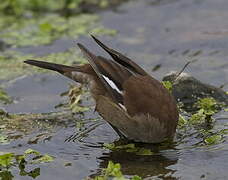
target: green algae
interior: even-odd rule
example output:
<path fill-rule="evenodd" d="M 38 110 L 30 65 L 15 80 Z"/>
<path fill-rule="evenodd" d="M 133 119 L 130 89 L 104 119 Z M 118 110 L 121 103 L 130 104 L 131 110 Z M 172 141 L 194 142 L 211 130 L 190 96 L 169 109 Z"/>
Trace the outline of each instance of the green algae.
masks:
<path fill-rule="evenodd" d="M 9 18 L 1 17 L 0 20 L 0 39 L 4 42 L 14 47 L 32 46 L 36 46 L 49 44 L 58 39 L 63 38 L 73 38 L 75 39 L 82 35 L 95 34 L 95 35 L 99 34 L 103 34 L 114 35 L 116 31 L 109 29 L 105 29 L 99 22 L 99 18 L 97 15 L 89 14 L 81 14 L 76 16 L 72 16 L 67 18 L 61 16 L 57 14 L 46 14 L 45 16 L 41 16 L 34 18 L 26 18 L 20 19 L 13 21 L 13 19 L 9 20 Z"/>
<path fill-rule="evenodd" d="M 12 103 L 12 100 L 4 90 L 0 88 L 0 104 L 2 101 L 3 104 L 7 104 Z"/>
<path fill-rule="evenodd" d="M 16 51 L 10 51 L 0 52 L 0 66 L 1 64 L 0 73 L 0 80 L 4 80 L 11 79 L 27 74 L 33 74 L 37 72 L 47 72 L 47 70 L 43 70 L 39 68 L 27 65 L 23 62 L 24 60 L 29 59 L 34 59 L 47 61 L 62 64 L 71 65 L 75 63 L 78 64 L 86 63 L 87 61 L 80 55 L 80 51 L 79 50 L 75 48 L 71 48 L 64 52 L 52 53 L 49 54 L 44 56 L 38 57 L 34 55 L 30 54 L 26 54 Z"/>
<path fill-rule="evenodd" d="M 68 65 L 77 64 L 84 64 L 88 62 L 81 54 L 81 51 L 76 47 L 72 48 L 71 48 L 63 52 L 53 53 L 48 54 L 48 55 L 36 58 L 38 60 L 42 60 L 55 63 Z M 30 67 L 32 66 L 28 66 L 26 67 Z M 45 71 L 47 70 L 43 70 L 41 71 Z M 39 68 L 34 68 L 37 69 Z M 41 70 L 40 68 L 39 70 Z"/>
<path fill-rule="evenodd" d="M 75 113 L 81 113 L 89 110 L 89 107 L 81 106 L 81 98 L 85 92 L 79 87 L 75 87 L 71 86 L 69 91 L 65 93 L 69 98 L 68 102 L 58 107 L 62 111 L 58 112 L 49 113 L 31 114 L 10 114 L 6 112 L 2 111 L 0 115 L 0 143 L 5 143 L 10 141 L 10 140 L 15 138 L 15 136 L 11 136 L 11 132 L 17 132 L 16 138 L 23 135 L 30 134 L 35 131 L 39 131 L 40 129 L 45 130 L 49 133 L 45 134 L 30 139 L 28 143 L 32 143 L 38 141 L 39 139 L 50 135 L 56 127 L 61 126 L 65 126 L 75 118 L 75 124 L 77 125 L 78 122 L 81 122 L 81 119 L 76 119 L 74 116 Z"/>
<path fill-rule="evenodd" d="M 63 111 L 61 112 L 54 113 L 40 114 L 9 114 L 7 113 L 0 116 L 0 122 L 1 126 L 0 133 L 10 141 L 11 139 L 13 140 L 14 138 L 23 137 L 23 135 L 30 134 L 35 131 L 41 130 L 39 129 L 46 130 L 48 133 L 46 135 L 50 134 L 57 126 L 65 126 L 65 124 L 73 118 L 73 114 L 71 112 L 67 111 Z M 16 132 L 16 136 L 12 135 L 12 132 Z M 43 137 L 44 136 L 39 136 L 38 139 Z"/>
<path fill-rule="evenodd" d="M 113 7 L 125 1 L 115 0 L 110 1 L 106 0 L 58 0 L 57 4 L 55 0 L 50 0 L 46 1 L 40 0 L 2 0 L 2 2 L 0 5 L 0 14 L 4 15 L 8 15 L 15 16 L 19 18 L 28 15 L 26 14 L 40 15 L 45 12 L 58 12 L 66 16 L 73 15 L 71 14 L 75 14 L 102 9 L 106 9 L 109 7 Z"/>
<path fill-rule="evenodd" d="M 18 75 L 22 75 L 26 72 L 24 70 L 25 65 L 21 62 L 23 62 L 23 60 L 34 57 L 33 55 L 28 55 L 21 53 L 20 53 L 16 51 L 7 51 L 3 52 L 0 52 L 0 67 L 1 65 L 0 72 L 0 80 L 3 80 L 17 77 Z"/>

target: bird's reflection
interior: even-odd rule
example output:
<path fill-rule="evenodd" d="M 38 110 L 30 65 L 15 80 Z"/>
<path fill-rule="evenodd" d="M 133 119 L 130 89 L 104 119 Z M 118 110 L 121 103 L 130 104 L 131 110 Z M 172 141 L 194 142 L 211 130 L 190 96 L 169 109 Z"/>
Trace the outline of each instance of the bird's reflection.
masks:
<path fill-rule="evenodd" d="M 143 178 L 150 177 L 156 177 L 164 179 L 177 179 L 174 177 L 172 177 L 172 175 L 175 171 L 176 170 L 169 169 L 169 166 L 176 164 L 178 160 L 178 151 L 174 149 L 176 148 L 174 144 L 165 145 L 161 145 L 143 144 L 139 143 L 141 144 L 135 144 L 136 147 L 141 147 L 150 149 L 154 154 L 152 155 L 135 155 L 137 154 L 121 151 L 112 151 L 105 153 L 100 157 L 98 159 L 100 160 L 99 169 L 95 174 L 91 175 L 91 177 L 93 177 L 99 174 L 100 174 L 102 169 L 107 168 L 109 160 L 115 163 L 120 163 L 121 165 L 121 170 L 124 176 L 125 175 L 137 175 Z M 120 142 L 115 142 L 116 145 Z"/>

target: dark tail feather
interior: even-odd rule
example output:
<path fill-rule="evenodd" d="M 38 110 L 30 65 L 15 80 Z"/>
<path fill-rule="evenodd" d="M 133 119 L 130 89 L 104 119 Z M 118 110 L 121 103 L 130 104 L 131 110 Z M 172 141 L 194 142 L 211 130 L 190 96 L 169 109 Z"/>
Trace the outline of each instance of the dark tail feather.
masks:
<path fill-rule="evenodd" d="M 99 63 L 97 63 L 97 56 L 96 56 L 90 52 L 87 48 L 86 48 L 81 44 L 79 43 L 77 44 L 83 53 L 87 58 L 89 62 L 89 63 L 97 75 L 99 77 L 100 81 L 104 87 L 107 91 L 110 96 L 113 100 L 114 102 L 118 104 L 119 94 L 115 91 L 113 91 L 113 89 L 106 81 L 102 75 L 101 70 L 104 71 L 105 71 L 105 69 L 101 69 L 99 68 L 103 68 L 99 66 Z"/>
<path fill-rule="evenodd" d="M 42 68 L 51 70 L 56 71 L 62 74 L 66 72 L 78 70 L 76 69 L 78 68 L 74 67 L 63 65 L 53 63 L 41 61 L 33 60 L 27 60 L 25 61 L 24 62 L 24 63 L 36 66 Z"/>
<path fill-rule="evenodd" d="M 147 75 L 147 73 L 139 66 L 130 59 L 122 54 L 108 47 L 95 37 L 96 36 L 91 35 L 91 36 L 99 46 L 103 48 L 114 60 L 123 66 L 127 68 L 136 73 L 143 75 Z"/>

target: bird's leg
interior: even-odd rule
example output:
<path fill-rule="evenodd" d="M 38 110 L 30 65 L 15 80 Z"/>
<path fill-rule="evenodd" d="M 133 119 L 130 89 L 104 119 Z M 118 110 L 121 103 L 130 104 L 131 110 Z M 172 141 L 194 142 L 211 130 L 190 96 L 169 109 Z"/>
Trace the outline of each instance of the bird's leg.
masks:
<path fill-rule="evenodd" d="M 118 135 L 119 135 L 120 139 L 128 140 L 128 138 L 116 128 L 116 127 L 109 123 L 111 127 L 115 130 Z"/>

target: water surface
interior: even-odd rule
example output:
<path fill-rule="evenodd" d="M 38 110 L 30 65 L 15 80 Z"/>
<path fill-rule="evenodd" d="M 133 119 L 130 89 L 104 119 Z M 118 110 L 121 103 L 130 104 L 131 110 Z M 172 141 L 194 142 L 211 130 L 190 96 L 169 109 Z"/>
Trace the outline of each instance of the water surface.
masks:
<path fill-rule="evenodd" d="M 103 143 L 118 141 L 118 137 L 108 124 L 99 118 L 98 114 L 93 112 L 93 106 L 90 111 L 79 115 L 73 115 L 69 113 L 61 115 L 59 119 L 54 115 L 56 121 L 53 125 L 48 119 L 38 120 L 39 124 L 49 124 L 45 126 L 35 126 L 27 132 L 15 131 L 14 134 L 21 135 L 20 138 L 14 139 L 8 145 L 0 145 L 1 151 L 21 153 L 28 148 L 33 148 L 42 153 L 47 153 L 56 157 L 55 162 L 41 166 L 41 175 L 35 179 L 53 179 L 60 180 L 64 179 L 73 180 L 95 175 L 103 168 L 107 166 L 109 160 L 121 163 L 124 175 L 138 175 L 148 179 L 158 178 L 163 179 L 223 179 L 227 179 L 228 151 L 227 136 L 223 142 L 212 146 L 201 146 L 197 145 L 202 140 L 193 128 L 180 133 L 182 138 L 177 138 L 172 146 L 163 148 L 163 147 L 150 146 L 156 153 L 151 156 L 139 156 L 132 154 L 107 150 L 102 147 Z M 157 79 L 161 80 L 164 74 L 172 70 L 179 71 L 189 59 L 197 59 L 198 61 L 189 66 L 186 71 L 205 83 L 219 86 L 228 82 L 228 63 L 227 58 L 228 38 L 228 1 L 224 0 L 215 1 L 209 0 L 142 0 L 138 1 L 130 1 L 111 11 L 101 12 L 103 26 L 118 30 L 118 35 L 114 37 L 100 37 L 104 42 L 115 49 L 119 50 L 133 59 Z M 47 74 L 36 75 L 19 78 L 14 82 L 6 85 L 7 92 L 15 99 L 15 103 L 3 107 L 10 113 L 46 113 L 61 112 L 61 108 L 55 108 L 67 99 L 59 95 L 67 90 L 69 81 L 58 75 L 45 73 Z M 24 52 L 42 54 L 61 51 L 72 46 L 72 40 L 58 40 L 53 45 L 42 47 L 31 47 L 18 49 Z M 228 126 L 228 113 L 223 111 L 216 114 L 217 120 L 213 128 L 218 130 Z M 104 54 L 91 39 L 81 37 L 79 41 L 83 43 L 97 53 Z M 76 128 L 77 122 L 83 122 L 83 130 Z M 17 179 L 32 179 L 17 175 Z M 159 67 L 156 71 L 152 71 L 155 66 Z M 75 135 L 81 138 L 69 138 Z M 224 86 L 224 90 L 228 91 L 228 87 Z M 72 166 L 64 166 L 70 162 Z"/>

